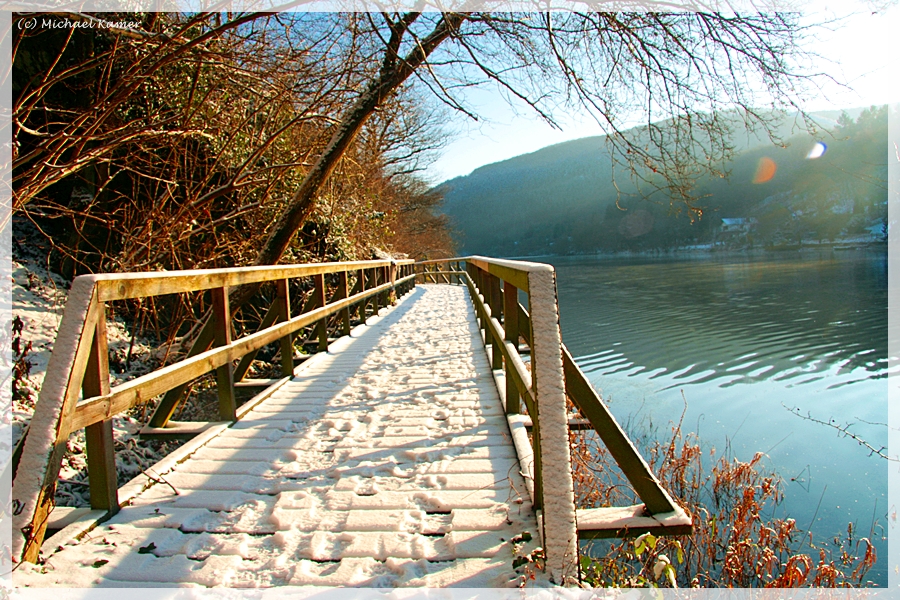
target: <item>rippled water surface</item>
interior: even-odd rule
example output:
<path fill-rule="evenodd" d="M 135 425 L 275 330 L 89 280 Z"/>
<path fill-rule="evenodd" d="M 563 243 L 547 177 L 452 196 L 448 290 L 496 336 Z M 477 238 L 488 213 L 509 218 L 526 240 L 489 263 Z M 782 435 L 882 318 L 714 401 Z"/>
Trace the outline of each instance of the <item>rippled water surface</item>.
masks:
<path fill-rule="evenodd" d="M 823 253 L 677 259 L 618 259 L 550 258 L 557 270 L 563 340 L 620 421 L 654 425 L 661 437 L 679 417 L 687 400 L 685 430 L 698 432 L 704 443 L 748 461 L 758 450 L 767 453 L 769 465 L 785 479 L 786 502 L 778 509 L 823 539 L 844 532 L 852 521 L 860 535 L 875 533 L 881 565 L 887 560 L 887 546 L 881 539 L 887 520 L 887 461 L 829 427 L 791 414 L 791 409 L 820 420 L 851 425 L 850 430 L 877 449 L 887 445 L 887 255 L 867 250 L 828 252 Z M 885 570 L 879 567 L 869 575 L 880 585 L 887 585 Z"/>

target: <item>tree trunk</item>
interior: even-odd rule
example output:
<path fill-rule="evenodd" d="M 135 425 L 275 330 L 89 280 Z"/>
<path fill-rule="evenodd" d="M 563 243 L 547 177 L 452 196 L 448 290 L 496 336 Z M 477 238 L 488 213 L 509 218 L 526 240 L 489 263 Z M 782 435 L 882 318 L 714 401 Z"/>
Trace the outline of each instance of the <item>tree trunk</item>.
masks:
<path fill-rule="evenodd" d="M 378 76 L 373 80 L 351 108 L 345 113 L 325 150 L 306 175 L 300 187 L 274 224 L 264 245 L 260 250 L 254 265 L 274 265 L 280 261 L 296 233 L 305 223 L 314 209 L 318 193 L 365 122 L 406 79 L 427 60 L 428 56 L 444 41 L 454 33 L 467 16 L 461 13 L 448 13 L 444 15 L 429 35 L 421 40 L 404 59 L 395 54 L 410 24 L 419 16 L 412 12 L 395 24 Z M 246 285 L 232 291 L 230 299 L 232 309 L 236 310 L 253 296 L 258 289 L 259 285 Z"/>

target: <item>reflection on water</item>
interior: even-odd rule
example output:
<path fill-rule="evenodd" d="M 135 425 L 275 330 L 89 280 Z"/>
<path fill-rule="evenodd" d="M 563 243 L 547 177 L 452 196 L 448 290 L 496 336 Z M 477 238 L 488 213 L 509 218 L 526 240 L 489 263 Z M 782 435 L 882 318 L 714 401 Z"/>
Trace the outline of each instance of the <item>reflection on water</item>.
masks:
<path fill-rule="evenodd" d="M 751 383 L 764 379 L 810 379 L 838 365 L 840 373 L 861 369 L 860 378 L 884 376 L 887 356 L 887 281 L 884 255 L 875 260 L 857 256 L 838 259 L 777 260 L 745 259 L 652 262 L 619 260 L 589 263 L 565 262 L 557 266 L 566 343 L 587 370 L 669 373 L 678 372 L 676 379 L 688 383 L 706 382 L 726 377 L 730 384 Z"/>
<path fill-rule="evenodd" d="M 880 538 L 880 526 L 886 526 L 886 461 L 831 428 L 791 414 L 790 410 L 841 425 L 852 422 L 851 430 L 876 448 L 887 444 L 887 260 L 884 252 L 826 252 L 814 254 L 715 257 L 688 259 L 598 259 L 578 257 L 550 259 L 557 269 L 563 339 L 585 372 L 622 420 L 639 419 L 660 425 L 663 436 L 668 422 L 677 420 L 687 399 L 686 422 L 706 443 L 731 450 L 738 458 L 748 459 L 757 451 L 766 452 L 774 469 L 786 480 L 786 502 L 781 509 L 824 539 L 845 530 L 851 520 L 860 534 Z M 870 576 L 886 586 L 883 566 Z M 886 563 L 887 544 L 878 542 L 877 550 Z"/>

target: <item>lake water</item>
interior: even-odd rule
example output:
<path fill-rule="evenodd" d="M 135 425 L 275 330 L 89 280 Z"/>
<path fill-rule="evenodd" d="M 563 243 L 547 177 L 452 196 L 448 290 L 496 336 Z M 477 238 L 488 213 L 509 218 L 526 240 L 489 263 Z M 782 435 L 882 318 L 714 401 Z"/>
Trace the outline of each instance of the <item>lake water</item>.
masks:
<path fill-rule="evenodd" d="M 574 257 L 540 259 L 556 265 L 563 340 L 620 422 L 653 423 L 662 438 L 688 402 L 683 430 L 697 432 L 704 443 L 748 461 L 759 450 L 768 456 L 766 465 L 784 478 L 785 499 L 777 514 L 793 516 L 800 527 L 813 530 L 820 540 L 844 533 L 852 521 L 859 536 L 873 536 L 880 562 L 868 577 L 886 587 L 887 461 L 828 426 L 801 418 L 789 410 L 843 426 L 852 422 L 850 430 L 877 449 L 887 445 L 887 254 L 870 250 L 826 251 L 811 253 L 773 253 L 756 256 L 705 256 L 693 258 L 596 258 Z"/>

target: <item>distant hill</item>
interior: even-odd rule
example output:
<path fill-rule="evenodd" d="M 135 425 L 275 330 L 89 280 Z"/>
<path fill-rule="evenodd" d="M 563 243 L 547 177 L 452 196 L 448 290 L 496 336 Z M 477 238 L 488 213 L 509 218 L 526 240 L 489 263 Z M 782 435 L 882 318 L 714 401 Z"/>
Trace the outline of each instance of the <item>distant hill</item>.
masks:
<path fill-rule="evenodd" d="M 620 168 L 615 172 L 620 196 L 613 185 L 613 171 L 604 136 L 589 137 L 550 146 L 535 152 L 478 168 L 469 175 L 452 179 L 438 186 L 444 195 L 443 212 L 450 216 L 461 252 L 508 256 L 664 248 L 716 241 L 723 217 L 756 219 L 749 243 L 776 243 L 797 238 L 840 235 L 846 228 L 861 230 L 882 216 L 878 203 L 886 199 L 884 144 L 887 134 L 887 109 L 869 110 L 815 112 L 813 116 L 820 126 L 833 132 L 819 137 L 829 146 L 824 157 L 810 161 L 806 157 L 815 140 L 805 132 L 790 118 L 776 131 L 787 143 L 787 148 L 774 147 L 767 136 L 739 132 L 732 141 L 738 151 L 730 168 L 732 175 L 729 180 L 699 181 L 694 192 L 704 197 L 705 216 L 693 224 L 685 215 L 675 216 L 667 199 L 654 197 L 654 202 L 640 199 L 627 174 Z M 771 181 L 758 184 L 751 183 L 760 161 L 765 155 L 778 167 Z"/>

